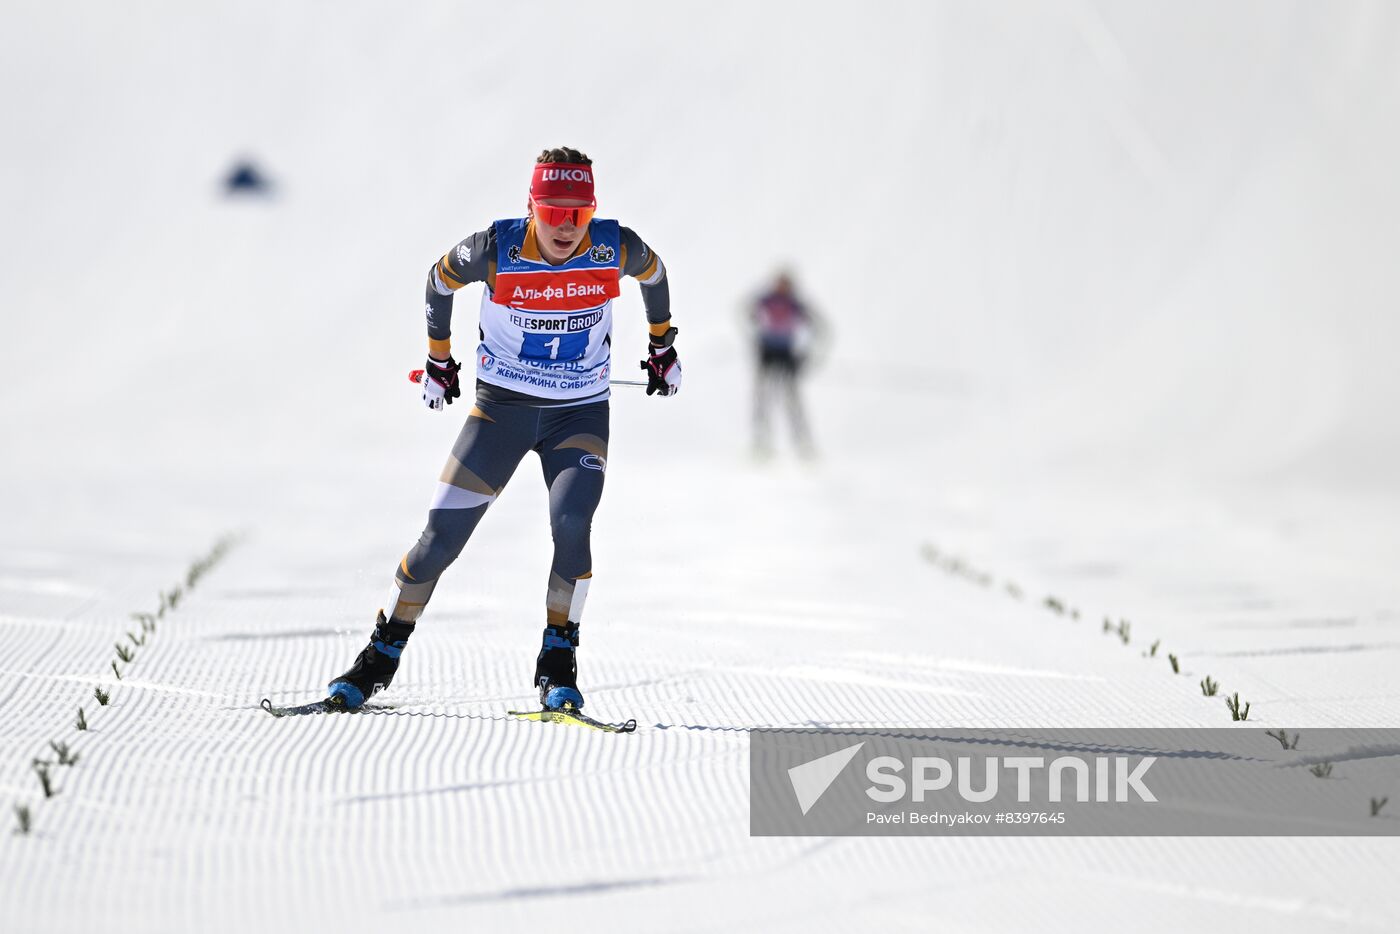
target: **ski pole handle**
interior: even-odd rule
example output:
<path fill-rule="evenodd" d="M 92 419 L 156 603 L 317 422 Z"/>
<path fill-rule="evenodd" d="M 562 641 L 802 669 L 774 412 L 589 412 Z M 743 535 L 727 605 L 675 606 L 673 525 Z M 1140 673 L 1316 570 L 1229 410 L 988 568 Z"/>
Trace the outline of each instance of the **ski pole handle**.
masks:
<path fill-rule="evenodd" d="M 645 381 L 618 379 L 614 379 L 610 381 L 610 385 L 616 386 L 620 385 L 625 386 L 633 386 L 644 387 L 649 384 Z M 408 377 L 411 382 L 418 383 L 422 383 L 426 372 L 422 369 L 414 369 L 409 372 Z"/>

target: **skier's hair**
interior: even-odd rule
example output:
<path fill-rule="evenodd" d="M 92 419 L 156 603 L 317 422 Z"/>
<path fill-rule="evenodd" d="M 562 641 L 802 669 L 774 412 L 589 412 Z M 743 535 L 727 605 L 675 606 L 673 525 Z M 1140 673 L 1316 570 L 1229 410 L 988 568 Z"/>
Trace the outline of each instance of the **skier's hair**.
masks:
<path fill-rule="evenodd" d="M 592 161 L 587 155 L 576 149 L 569 147 L 556 147 L 542 151 L 537 158 L 537 163 L 560 163 L 584 165 L 591 165 Z"/>

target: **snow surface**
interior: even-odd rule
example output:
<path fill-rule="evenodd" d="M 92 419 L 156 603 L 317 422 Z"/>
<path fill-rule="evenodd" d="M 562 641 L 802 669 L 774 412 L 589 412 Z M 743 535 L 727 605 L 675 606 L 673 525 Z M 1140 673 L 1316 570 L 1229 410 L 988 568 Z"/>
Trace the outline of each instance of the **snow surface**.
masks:
<path fill-rule="evenodd" d="M 1381 2 L 529 5 L 246 3 L 9 3 L 0 37 L 4 317 L 0 356 L 0 802 L 0 927 L 7 931 L 864 930 L 1393 930 L 1400 920 L 1394 839 L 749 838 L 746 729 L 762 725 L 1228 726 L 1224 704 L 1195 686 L 1207 674 L 1254 704 L 1250 720 L 1270 727 L 1395 726 L 1400 645 L 1400 444 L 1396 243 L 1400 241 L 1400 10 Z M 532 155 L 564 142 L 595 156 L 604 211 L 637 228 L 667 260 L 687 382 L 674 401 L 619 390 L 581 662 L 593 713 L 641 722 L 631 737 L 516 722 L 502 712 L 526 702 L 550 552 L 542 486 L 527 462 L 439 589 L 381 714 L 273 721 L 255 703 L 313 698 L 361 647 L 396 560 L 412 542 L 463 412 L 427 412 L 403 377 L 422 357 L 421 282 L 432 261 L 461 236 L 520 209 Z M 838 339 L 809 386 L 821 461 L 749 460 L 747 357 L 736 322 L 739 305 L 783 262 L 832 320 Z M 115 681 L 114 646 L 222 535 L 242 541 L 184 597 Z M 1388 758 L 1339 765 L 1328 792 L 1364 811 L 1371 796 L 1400 800 L 1400 769 Z M 224 201 L 217 180 L 246 155 L 274 177 L 273 198 Z M 616 311 L 619 365 L 640 345 L 641 304 L 631 285 Z M 66 741 L 79 757 L 43 799 L 30 761 Z M 1104 616 L 1132 621 L 1130 646 L 1101 631 Z M 33 832 L 14 836 L 11 805 L 30 808 Z M 470 336 L 475 297 L 463 298 L 457 334 Z M 1078 621 L 1046 610 L 1046 595 L 1081 611 Z M 978 587 L 948 557 L 992 579 Z"/>

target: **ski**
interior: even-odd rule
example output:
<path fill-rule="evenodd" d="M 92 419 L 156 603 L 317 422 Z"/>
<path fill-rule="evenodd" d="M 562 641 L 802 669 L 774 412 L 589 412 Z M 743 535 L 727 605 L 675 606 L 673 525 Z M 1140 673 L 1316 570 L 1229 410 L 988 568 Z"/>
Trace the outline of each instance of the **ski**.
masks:
<path fill-rule="evenodd" d="M 275 717 L 298 716 L 315 714 L 349 712 L 338 699 L 329 698 L 294 706 L 275 706 L 268 698 L 264 698 L 260 703 L 261 708 Z"/>
<path fill-rule="evenodd" d="M 574 709 L 560 710 L 541 709 L 534 711 L 507 711 L 510 715 L 526 720 L 575 725 L 608 733 L 631 733 L 636 731 L 637 724 L 635 719 L 628 719 L 625 723 L 616 724 L 599 721 L 585 715 Z"/>
<path fill-rule="evenodd" d="M 636 731 L 637 725 L 635 718 L 622 723 L 608 723 L 596 720 L 572 709 L 564 710 L 541 709 L 534 711 L 507 711 L 510 715 L 525 720 L 575 725 L 604 732 L 617 733 L 630 733 Z M 260 708 L 275 717 L 282 717 L 351 712 L 336 698 L 329 698 L 293 706 L 276 706 L 266 697 L 260 702 Z"/>

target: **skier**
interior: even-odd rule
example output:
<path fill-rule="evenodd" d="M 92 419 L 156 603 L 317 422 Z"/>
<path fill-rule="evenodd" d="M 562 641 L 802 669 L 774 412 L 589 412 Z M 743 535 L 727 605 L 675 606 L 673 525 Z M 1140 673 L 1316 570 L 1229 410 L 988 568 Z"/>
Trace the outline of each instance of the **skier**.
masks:
<path fill-rule="evenodd" d="M 577 684 L 576 652 L 585 601 L 591 579 L 590 526 L 603 489 L 609 434 L 609 381 L 613 299 L 618 296 L 623 274 L 639 281 L 650 328 L 646 395 L 672 396 L 680 389 L 682 372 L 673 343 L 678 329 L 670 325 L 669 290 L 663 262 L 636 233 L 613 220 L 596 219 L 592 161 L 581 151 L 565 147 L 544 150 L 534 166 L 525 217 L 497 221 L 460 242 L 429 270 L 426 298 L 428 354 L 421 398 L 437 412 L 460 397 L 459 364 L 451 355 L 450 330 L 454 293 L 470 283 L 482 282 L 474 401 L 438 483 L 423 533 L 396 568 L 393 590 L 379 614 L 370 641 L 349 671 L 329 683 L 330 705 L 353 710 L 392 681 L 403 650 L 442 573 L 457 556 L 528 450 L 540 455 L 548 492 L 554 549 L 545 602 L 545 626 L 533 680 L 545 711 L 578 711 L 585 703 Z"/>
<path fill-rule="evenodd" d="M 790 274 L 780 271 L 773 286 L 752 304 L 749 315 L 756 353 L 756 367 L 754 405 L 754 451 L 759 458 L 768 456 L 772 449 L 768 416 L 775 396 L 782 395 L 786 401 L 798 450 L 805 457 L 813 456 L 814 452 L 810 431 L 798 392 L 797 381 L 807 357 L 806 351 L 813 340 L 826 332 L 824 324 L 811 308 L 796 295 Z"/>

